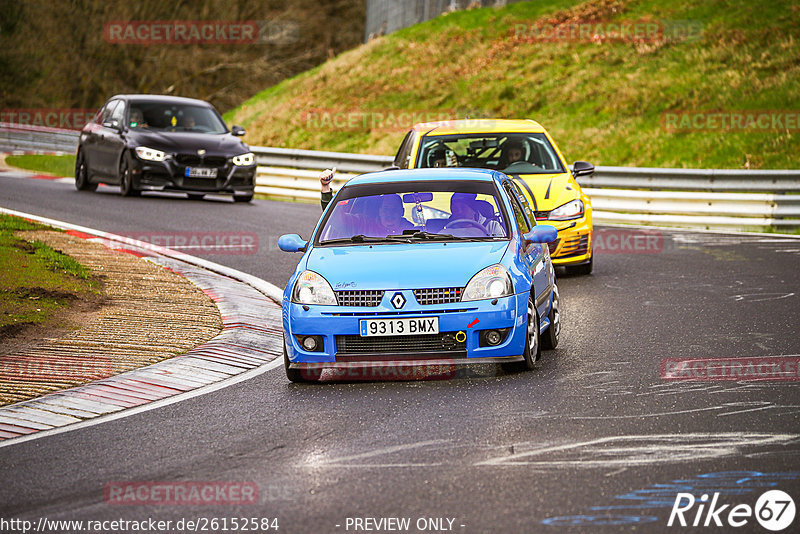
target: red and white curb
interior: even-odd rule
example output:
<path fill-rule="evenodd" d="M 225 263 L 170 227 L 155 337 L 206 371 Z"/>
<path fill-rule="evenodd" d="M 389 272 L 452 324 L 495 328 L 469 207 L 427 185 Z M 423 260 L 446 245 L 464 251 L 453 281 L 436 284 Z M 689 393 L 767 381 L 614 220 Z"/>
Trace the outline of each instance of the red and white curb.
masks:
<path fill-rule="evenodd" d="M 282 364 L 281 290 L 275 286 L 248 274 L 182 253 L 112 234 L 16 211 L 0 208 L 0 212 L 21 217 L 66 230 L 70 234 L 102 243 L 110 248 L 135 254 L 184 276 L 200 288 L 214 301 L 222 316 L 223 330 L 217 336 L 200 346 L 174 358 L 77 387 L 0 408 L 0 447 L 124 417 L 211 392 L 259 375 Z"/>

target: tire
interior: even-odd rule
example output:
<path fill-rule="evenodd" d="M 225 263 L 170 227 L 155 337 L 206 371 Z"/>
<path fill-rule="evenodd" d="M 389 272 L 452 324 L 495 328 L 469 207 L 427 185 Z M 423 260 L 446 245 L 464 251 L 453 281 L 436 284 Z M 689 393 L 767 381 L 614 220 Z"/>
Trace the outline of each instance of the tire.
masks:
<path fill-rule="evenodd" d="M 321 369 L 289 369 L 290 362 L 289 361 L 284 337 L 283 357 L 286 375 L 289 381 L 296 383 L 310 383 L 317 382 L 321 376 Z"/>
<path fill-rule="evenodd" d="M 588 275 L 592 273 L 593 267 L 593 254 L 587 263 L 579 265 L 573 266 L 567 266 L 565 267 L 567 274 L 572 275 Z"/>
<path fill-rule="evenodd" d="M 533 295 L 530 294 L 527 308 L 526 335 L 526 339 L 522 362 L 511 362 L 502 364 L 502 368 L 507 372 L 517 372 L 535 369 L 536 361 L 541 357 L 541 342 L 539 332 L 539 319 L 536 310 Z"/>
<path fill-rule="evenodd" d="M 253 193 L 246 195 L 234 195 L 233 198 L 234 202 L 250 202 L 253 198 Z"/>
<path fill-rule="evenodd" d="M 75 186 L 78 191 L 95 191 L 99 184 L 94 184 L 89 181 L 89 177 L 88 168 L 84 154 L 82 150 L 80 150 L 76 158 L 75 175 Z"/>
<path fill-rule="evenodd" d="M 541 342 L 542 349 L 549 350 L 555 349 L 558 345 L 561 325 L 560 320 L 560 300 L 557 286 L 554 285 L 552 305 L 548 317 L 550 325 L 542 337 Z"/>
<path fill-rule="evenodd" d="M 205 196 L 204 194 L 200 194 L 188 193 L 187 196 L 189 200 L 200 201 L 198 200 L 203 200 Z"/>
<path fill-rule="evenodd" d="M 120 194 L 124 197 L 132 197 L 140 195 L 140 191 L 136 189 L 133 184 L 133 179 L 131 167 L 128 156 L 124 155 L 121 161 L 119 170 L 120 186 Z"/>

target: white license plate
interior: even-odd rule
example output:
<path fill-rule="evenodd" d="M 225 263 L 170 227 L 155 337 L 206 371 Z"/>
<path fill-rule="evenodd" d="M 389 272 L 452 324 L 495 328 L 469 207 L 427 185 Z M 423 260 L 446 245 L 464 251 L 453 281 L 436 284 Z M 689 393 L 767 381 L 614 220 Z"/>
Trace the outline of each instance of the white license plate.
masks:
<path fill-rule="evenodd" d="M 422 318 L 380 319 L 360 320 L 359 324 L 360 328 L 360 336 L 364 337 L 369 336 L 415 335 L 426 334 L 435 334 L 439 333 L 439 328 L 438 317 L 426 317 Z"/>
<path fill-rule="evenodd" d="M 214 168 L 187 167 L 185 172 L 185 176 L 191 178 L 216 178 L 218 173 L 218 169 Z"/>

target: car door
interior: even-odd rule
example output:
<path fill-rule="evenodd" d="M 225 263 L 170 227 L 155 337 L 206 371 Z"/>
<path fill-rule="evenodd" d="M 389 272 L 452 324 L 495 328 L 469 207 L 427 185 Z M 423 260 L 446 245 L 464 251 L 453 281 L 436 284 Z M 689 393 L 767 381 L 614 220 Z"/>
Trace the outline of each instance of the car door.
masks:
<path fill-rule="evenodd" d="M 121 119 L 124 115 L 124 105 L 122 101 L 118 99 L 109 102 L 103 113 L 101 125 L 96 130 L 96 137 L 94 152 L 94 156 L 96 160 L 96 165 L 95 172 L 109 178 L 116 179 L 118 168 L 118 160 L 116 150 L 119 147 L 122 123 Z"/>
<path fill-rule="evenodd" d="M 81 148 L 90 175 L 102 174 L 102 154 L 100 150 L 99 144 L 102 127 L 103 118 L 110 116 L 110 108 L 113 101 L 115 106 L 117 100 L 106 102 L 97 113 L 93 119 L 83 130 L 81 136 Z"/>
<path fill-rule="evenodd" d="M 536 223 L 530 219 L 515 187 L 510 181 L 504 181 L 503 185 L 508 195 L 512 207 L 513 215 L 522 238 L 522 245 L 519 251 L 519 258 L 522 264 L 525 265 L 533 281 L 535 302 L 540 317 L 544 317 L 548 311 L 549 299 L 552 289 L 551 266 L 549 260 L 549 254 L 546 249 L 546 244 L 536 243 L 530 243 L 525 247 L 525 238 L 529 237 Z"/>

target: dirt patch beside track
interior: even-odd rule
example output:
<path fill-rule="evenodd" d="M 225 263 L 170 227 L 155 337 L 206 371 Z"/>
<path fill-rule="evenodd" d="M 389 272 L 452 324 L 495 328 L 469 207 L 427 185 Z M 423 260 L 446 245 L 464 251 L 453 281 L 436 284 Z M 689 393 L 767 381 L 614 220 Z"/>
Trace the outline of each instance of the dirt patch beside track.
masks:
<path fill-rule="evenodd" d="M 222 330 L 222 321 L 218 309 L 207 295 L 186 279 L 164 268 L 127 253 L 112 250 L 103 245 L 64 233 L 51 231 L 26 231 L 15 234 L 29 241 L 38 240 L 71 257 L 92 270 L 93 276 L 101 280 L 102 294 L 95 300 L 77 303 L 61 313 L 60 322 L 64 327 L 23 328 L 0 346 L 0 406 L 40 396 L 50 392 L 72 387 L 147 365 L 181 354 L 216 336 Z"/>

